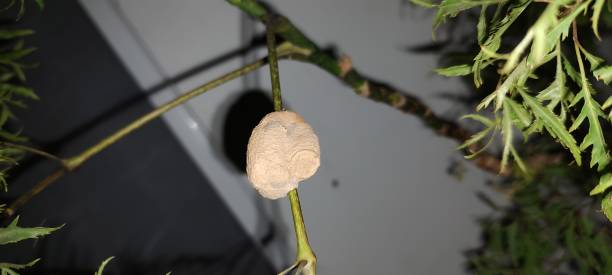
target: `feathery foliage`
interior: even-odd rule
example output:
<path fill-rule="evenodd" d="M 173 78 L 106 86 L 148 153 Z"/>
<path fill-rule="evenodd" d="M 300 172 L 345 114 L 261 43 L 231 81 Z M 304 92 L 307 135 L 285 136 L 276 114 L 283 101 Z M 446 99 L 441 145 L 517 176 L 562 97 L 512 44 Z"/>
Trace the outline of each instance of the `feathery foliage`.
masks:
<path fill-rule="evenodd" d="M 31 88 L 25 85 L 26 77 L 24 70 L 31 66 L 20 61 L 33 52 L 35 48 L 25 46 L 22 37 L 34 34 L 34 31 L 27 29 L 15 29 L 3 24 L 0 28 L 0 66 L 0 139 L 15 142 L 22 142 L 27 140 L 17 132 L 11 131 L 6 127 L 9 120 L 14 118 L 12 108 L 26 108 L 25 100 L 37 100 L 38 97 Z M 49 234 L 61 228 L 37 227 L 26 228 L 18 226 L 19 217 L 17 217 L 7 226 L 0 229 L 0 245 L 10 244 L 29 239 L 35 239 Z M 12 166 L 17 165 L 16 161 L 22 153 L 18 148 L 0 146 L 0 189 L 6 192 L 8 188 L 6 177 L 7 170 Z M 19 275 L 18 271 L 35 265 L 40 259 L 36 259 L 26 264 L 17 264 L 0 262 L 0 275 Z M 16 7 L 18 11 L 16 16 L 18 21 L 25 13 L 25 0 L 11 0 L 1 9 L 5 11 Z M 37 4 L 41 9 L 45 6 L 43 0 L 35 0 Z M 0 205 L 0 214 L 4 211 L 4 205 Z"/>
<path fill-rule="evenodd" d="M 34 34 L 34 30 L 14 28 L 9 24 L 5 23 L 0 26 L 0 134 L 0 139 L 13 142 L 25 142 L 27 139 L 19 134 L 19 131 L 10 130 L 8 126 L 9 120 L 14 119 L 13 108 L 26 108 L 26 100 L 39 100 L 33 89 L 25 85 L 26 79 L 25 70 L 33 66 L 25 63 L 22 60 L 36 50 L 35 48 L 26 46 L 23 40 L 24 37 Z M 8 186 L 6 179 L 6 174 L 10 167 L 17 164 L 16 160 L 20 157 L 21 150 L 1 145 L 0 148 L 0 188 L 7 192 Z M 23 15 L 25 11 L 25 0 L 11 0 L 1 9 L 6 13 L 10 12 L 14 9 L 17 9 L 16 20 L 19 20 Z M 41 9 L 44 5 L 43 1 L 35 1 Z"/>
<path fill-rule="evenodd" d="M 482 124 L 483 129 L 459 147 L 476 151 L 465 158 L 471 158 L 490 147 L 496 133 L 500 133 L 502 169 L 514 168 L 513 177 L 493 182 L 494 188 L 508 195 L 510 205 L 502 207 L 485 197 L 485 202 L 492 207 L 493 213 L 480 221 L 483 231 L 482 245 L 468 252 L 469 267 L 478 274 L 612 274 L 612 239 L 610 235 L 612 215 L 612 168 L 610 164 L 610 147 L 605 135 L 612 129 L 612 99 L 609 85 L 612 80 L 612 65 L 592 52 L 605 33 L 602 26 L 612 27 L 612 1 L 606 0 L 512 0 L 495 3 L 463 0 L 442 0 L 437 3 L 429 1 L 419 5 L 437 9 L 434 27 L 463 11 L 476 23 L 476 33 L 470 37 L 477 45 L 471 59 L 453 63 L 448 67 L 435 69 L 442 77 L 471 76 L 471 83 L 479 90 L 475 113 L 464 116 Z M 559 156 L 552 166 L 544 166 L 542 156 Z M 449 13 L 448 6 L 452 6 L 455 12 Z M 468 9 L 480 8 L 471 14 Z"/>
<path fill-rule="evenodd" d="M 114 256 L 111 256 L 103 261 L 100 265 L 98 269 L 95 273 L 94 275 L 103 275 L 104 270 L 109 262 L 113 259 L 114 259 Z"/>
<path fill-rule="evenodd" d="M 478 274 L 610 274 L 612 270 L 612 241 L 609 222 L 595 211 L 598 206 L 598 201 L 586 194 L 586 188 L 580 188 L 573 183 L 577 180 L 591 182 L 596 180 L 587 169 L 574 168 L 570 169 L 560 166 L 548 168 L 532 180 L 521 179 L 512 184 L 523 186 L 513 193 L 513 204 L 507 207 L 493 206 L 493 213 L 480 221 L 484 230 L 482 247 L 468 251 L 469 267 Z"/>
<path fill-rule="evenodd" d="M 56 230 L 62 227 L 52 228 L 43 227 L 23 228 L 18 226 L 19 217 L 16 217 L 8 226 L 4 228 L 0 228 L 0 245 L 15 243 L 27 239 L 33 239 L 38 238 L 42 236 L 47 235 Z"/>
<path fill-rule="evenodd" d="M 498 75 L 498 83 L 495 89 L 478 104 L 476 112 L 492 112 L 494 125 L 486 126 L 487 133 L 492 129 L 501 131 L 503 148 L 502 153 L 502 169 L 506 169 L 511 156 L 517 167 L 527 173 L 527 168 L 517 153 L 514 132 L 522 133 L 524 140 L 537 133 L 546 133 L 570 152 L 577 166 L 585 163 L 603 173 L 610 168 L 610 151 L 603 129 L 611 128 L 612 112 L 604 113 L 612 104 L 609 89 L 606 94 L 598 94 L 592 81 L 598 81 L 605 86 L 612 80 L 612 67 L 603 59 L 590 52 L 581 44 L 578 25 L 591 21 L 590 28 L 596 38 L 600 40 L 599 22 L 602 16 L 608 18 L 612 9 L 612 1 L 600 0 L 556 0 L 535 2 L 530 0 L 497 1 L 443 0 L 438 3 L 418 1 L 414 4 L 438 8 L 434 23 L 434 28 L 464 10 L 481 7 L 476 28 L 480 50 L 475 56 L 472 64 L 461 64 L 435 70 L 443 76 L 463 76 L 472 74 L 475 87 L 481 87 L 483 83 L 482 73 L 493 71 Z M 529 9 L 539 14 L 518 42 L 512 44 L 510 52 L 502 53 L 505 32 Z M 537 80 L 540 67 L 553 63 L 555 70 L 552 82 L 545 88 L 541 88 Z M 470 146 L 483 142 L 487 135 L 477 134 L 463 145 Z M 599 184 L 596 194 L 603 193 L 606 185 Z M 496 11 L 491 17 L 487 10 L 496 5 Z M 586 61 L 590 66 L 589 70 L 585 65 Z M 575 91 L 572 86 L 579 87 Z"/>

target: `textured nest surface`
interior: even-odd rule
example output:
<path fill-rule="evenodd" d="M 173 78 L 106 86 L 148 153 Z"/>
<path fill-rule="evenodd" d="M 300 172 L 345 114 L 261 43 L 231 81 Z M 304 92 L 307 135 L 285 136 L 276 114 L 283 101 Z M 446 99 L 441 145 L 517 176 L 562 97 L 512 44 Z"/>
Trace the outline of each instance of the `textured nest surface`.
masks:
<path fill-rule="evenodd" d="M 288 192 L 296 188 L 300 182 L 312 176 L 317 170 L 320 164 L 320 148 L 317 136 L 312 129 L 298 113 L 287 111 L 268 113 L 254 129 L 249 140 L 247 151 L 247 175 L 254 188 L 263 196 L 270 199 L 276 199 L 286 196 Z"/>

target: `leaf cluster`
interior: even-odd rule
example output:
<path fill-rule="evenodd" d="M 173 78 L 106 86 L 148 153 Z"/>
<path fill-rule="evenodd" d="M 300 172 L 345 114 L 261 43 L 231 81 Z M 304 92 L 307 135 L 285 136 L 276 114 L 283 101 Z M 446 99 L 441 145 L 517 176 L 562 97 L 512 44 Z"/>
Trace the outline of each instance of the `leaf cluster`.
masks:
<path fill-rule="evenodd" d="M 514 183 L 513 204 L 507 207 L 494 206 L 494 214 L 480 220 L 484 230 L 482 246 L 468 252 L 469 267 L 479 274 L 612 274 L 612 239 L 610 235 L 612 225 L 592 210 L 597 207 L 597 202 L 574 184 L 575 180 L 596 181 L 585 169 L 573 169 L 569 170 L 565 167 L 550 167 L 535 180 L 524 180 Z"/>
<path fill-rule="evenodd" d="M 611 128 L 612 116 L 612 99 L 608 85 L 612 80 L 612 66 L 603 59 L 590 52 L 580 41 L 578 25 L 587 22 L 594 36 L 600 40 L 599 20 L 612 17 L 612 1 L 600 0 L 552 0 L 548 1 L 518 0 L 507 1 L 443 0 L 438 3 L 421 1 L 414 3 L 437 8 L 434 28 L 465 10 L 478 7 L 480 11 L 476 27 L 479 50 L 469 63 L 437 69 L 438 73 L 445 76 L 472 76 L 475 87 L 483 86 L 482 72 L 494 70 L 498 77 L 497 85 L 476 107 L 477 113 L 466 117 L 482 122 L 484 128 L 461 146 L 470 147 L 485 144 L 477 153 L 485 149 L 495 133 L 499 132 L 502 140 L 502 169 L 507 169 L 511 158 L 523 173 L 529 175 L 530 171 L 521 158 L 515 146 L 518 136 L 526 141 L 535 134 L 547 134 L 564 147 L 572 156 L 576 164 L 588 163 L 589 167 L 596 167 L 604 179 L 610 169 L 610 152 L 604 131 Z M 524 19 L 527 9 L 539 15 L 525 31 L 523 37 L 506 52 L 503 47 L 506 32 L 512 25 Z M 544 87 L 539 73 L 542 66 L 554 66 L 553 80 Z M 603 181 L 591 193 L 595 195 L 604 192 L 609 185 Z M 597 91 L 594 84 L 605 87 L 602 91 Z M 583 160 L 586 154 L 588 162 Z M 584 66 L 588 61 L 589 67 Z M 609 217 L 612 213 L 606 212 Z"/>
<path fill-rule="evenodd" d="M 16 28 L 11 26 L 10 21 L 7 21 L 0 25 L 0 139 L 13 142 L 23 142 L 27 140 L 25 137 L 21 136 L 19 130 L 16 131 L 11 129 L 9 122 L 15 119 L 14 108 L 26 108 L 26 100 L 38 100 L 38 97 L 32 88 L 28 87 L 25 83 L 27 79 L 25 71 L 34 66 L 23 61 L 23 60 L 37 49 L 25 45 L 24 40 L 27 36 L 33 35 L 34 31 L 30 29 Z M 16 164 L 16 160 L 19 158 L 21 151 L 7 146 L 0 146 L 0 189 L 7 191 L 8 186 L 6 179 L 7 170 Z M 19 20 L 24 14 L 26 5 L 25 0 L 10 0 L 3 4 L 0 10 L 6 12 L 12 9 L 17 9 L 16 19 Z M 43 0 L 37 0 L 36 3 L 41 9 L 45 6 Z"/>
<path fill-rule="evenodd" d="M 37 96 L 32 89 L 24 84 L 26 80 L 25 69 L 32 67 L 20 60 L 31 54 L 36 48 L 25 46 L 23 38 L 35 33 L 31 30 L 10 28 L 7 24 L 1 24 L 0 29 L 0 139 L 11 141 L 26 141 L 19 133 L 7 130 L 7 122 L 14 117 L 12 108 L 26 108 L 25 100 L 38 100 Z M 16 217 L 9 225 L 0 229 L 0 245 L 12 244 L 29 239 L 35 239 L 49 234 L 62 227 L 37 227 L 25 228 L 18 225 L 19 217 Z M 21 153 L 21 150 L 4 146 L 0 146 L 0 189 L 7 192 L 6 172 L 12 166 L 16 165 L 16 161 Z M 0 275 L 18 275 L 20 270 L 34 266 L 41 259 L 36 259 L 24 264 L 0 262 Z M 15 7 L 18 9 L 17 20 L 25 13 L 25 0 L 9 0 L 0 10 L 5 11 Z M 43 0 L 35 0 L 39 7 L 43 8 L 44 4 Z M 4 205 L 0 205 L 0 215 L 4 210 Z"/>

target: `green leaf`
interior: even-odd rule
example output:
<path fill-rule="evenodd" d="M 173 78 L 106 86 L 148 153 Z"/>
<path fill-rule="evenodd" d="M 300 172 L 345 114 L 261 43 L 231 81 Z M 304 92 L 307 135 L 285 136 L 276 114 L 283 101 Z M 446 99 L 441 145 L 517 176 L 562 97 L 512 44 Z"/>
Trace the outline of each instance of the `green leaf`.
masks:
<path fill-rule="evenodd" d="M 577 16 L 585 10 L 588 6 L 589 2 L 585 1 L 576 7 L 570 14 L 565 16 L 557 23 L 553 26 L 551 30 L 547 32 L 546 38 L 546 42 L 548 49 L 552 49 L 558 41 L 562 41 L 568 36 L 571 23 L 575 20 Z"/>
<path fill-rule="evenodd" d="M 600 64 L 604 62 L 605 61 L 601 58 L 592 54 L 586 50 L 586 49 L 581 46 L 580 47 L 581 52 L 585 55 L 590 64 L 591 71 L 593 71 L 597 68 L 598 68 Z"/>
<path fill-rule="evenodd" d="M 514 147 L 511 147 L 511 153 L 517 165 L 522 172 L 529 177 L 530 176 L 526 165 L 525 164 L 522 160 Z"/>
<path fill-rule="evenodd" d="M 561 144 L 570 150 L 574 158 L 579 166 L 581 163 L 581 158 L 580 151 L 573 136 L 568 132 L 563 123 L 551 110 L 541 105 L 541 103 L 529 95 L 522 89 L 518 89 L 519 92 L 527 105 L 531 110 L 536 119 L 541 121 L 542 124 L 553 137 L 558 139 Z"/>
<path fill-rule="evenodd" d="M 508 111 L 512 120 L 512 123 L 518 126 L 519 129 L 523 129 L 528 127 L 531 125 L 532 121 L 531 115 L 529 113 L 524 107 L 508 97 L 505 101 L 506 106 L 504 106 L 504 111 Z"/>
<path fill-rule="evenodd" d="M 506 168 L 511 149 L 513 146 L 512 142 L 513 140 L 513 128 L 512 119 L 510 115 L 510 108 L 506 100 L 504 103 L 504 108 L 502 120 L 502 125 L 501 132 L 503 136 L 503 148 L 501 165 L 501 169 L 500 173 L 502 173 Z"/>
<path fill-rule="evenodd" d="M 562 60 L 560 50 L 560 45 L 558 45 L 556 50 L 557 52 L 557 60 L 556 67 L 555 80 L 545 89 L 538 94 L 536 98 L 540 100 L 548 100 L 550 101 L 547 107 L 552 110 L 565 98 L 567 93 L 566 88 L 566 77 L 563 68 Z M 565 114 L 562 107 L 562 116 L 566 115 Z"/>
<path fill-rule="evenodd" d="M 2 107 L 0 109 L 0 128 L 7 122 L 9 118 L 13 117 L 13 115 L 10 109 L 4 103 L 0 103 Z"/>
<path fill-rule="evenodd" d="M 467 75 L 471 73 L 471 66 L 466 64 L 460 64 L 462 65 L 457 65 L 444 68 L 441 68 L 435 69 L 435 72 L 441 75 L 449 77 L 456 76 L 462 76 Z"/>
<path fill-rule="evenodd" d="M 504 107 L 502 119 L 502 126 L 501 130 L 503 137 L 503 148 L 501 165 L 501 169 L 500 173 L 506 169 L 508 162 L 509 156 L 512 155 L 519 168 L 527 175 L 527 168 L 513 146 L 513 132 L 514 122 L 519 123 L 523 129 L 531 124 L 531 118 L 523 107 L 509 98 L 504 99 Z"/>
<path fill-rule="evenodd" d="M 40 259 L 36 259 L 26 264 L 22 264 L 4 263 L 0 263 L 0 271 L 2 275 L 18 275 L 20 274 L 14 271 L 27 268 L 32 266 L 36 264 Z"/>
<path fill-rule="evenodd" d="M 610 83 L 612 80 L 612 66 L 611 66 L 607 65 L 609 66 L 604 66 L 593 71 L 593 74 L 596 79 L 605 83 L 606 84 L 610 84 Z"/>
<path fill-rule="evenodd" d="M 0 171 L 0 190 L 1 188 L 4 192 L 8 192 L 8 183 L 6 179 L 7 174 L 6 176 L 5 169 L 4 171 Z M 4 207 L 3 210 L 4 212 Z"/>
<path fill-rule="evenodd" d="M 607 194 L 602 200 L 601 204 L 602 210 L 606 217 L 612 222 L 612 191 L 610 192 L 607 193 Z"/>
<path fill-rule="evenodd" d="M 551 31 L 555 26 L 558 26 L 558 21 L 557 16 L 562 5 L 568 2 L 567 0 L 557 0 L 549 3 L 536 22 L 529 29 L 522 40 L 515 47 L 511 53 L 507 61 L 504 65 L 501 71 L 502 74 L 507 74 L 511 72 L 517 64 L 527 46 L 531 43 L 531 50 L 528 62 L 532 66 L 541 64 L 544 60 L 548 52 L 553 48 L 557 41 L 557 39 L 552 40 L 548 37 Z"/>
<path fill-rule="evenodd" d="M 460 119 L 470 119 L 478 121 L 485 125 L 487 127 L 493 127 L 495 124 L 496 123 L 492 120 L 488 118 L 481 115 L 473 114 L 469 114 L 461 117 Z"/>
<path fill-rule="evenodd" d="M 505 17 L 494 23 L 489 31 L 489 35 L 485 42 L 481 46 L 481 50 L 478 55 L 474 58 L 474 62 L 472 70 L 474 74 L 474 82 L 476 87 L 480 87 L 482 85 L 482 81 L 480 71 L 487 67 L 491 63 L 487 61 L 488 57 L 484 49 L 487 49 L 493 52 L 497 51 L 499 48 L 501 43 L 501 39 L 506 30 L 510 27 L 532 1 L 530 0 L 520 0 L 511 4 Z M 501 4 L 496 11 L 501 12 Z M 497 18 L 497 13 L 494 18 Z"/>
<path fill-rule="evenodd" d="M 38 100 L 39 98 L 34 92 L 31 88 L 11 84 L 1 83 L 0 86 L 0 93 L 3 94 L 6 92 L 12 93 L 23 97 L 31 99 Z"/>
<path fill-rule="evenodd" d="M 26 49 L 20 49 L 7 52 L 0 52 L 0 61 L 5 61 L 5 62 L 19 59 L 30 54 L 36 50 L 36 48 L 28 48 Z"/>
<path fill-rule="evenodd" d="M 44 10 L 45 4 L 44 0 L 35 0 L 35 1 L 41 11 L 43 8 Z"/>
<path fill-rule="evenodd" d="M 587 134 L 580 145 L 580 150 L 585 150 L 592 145 L 590 167 L 598 164 L 598 170 L 601 171 L 606 166 L 609 161 L 609 154 L 608 154 L 602 128 L 598 117 L 604 117 L 604 115 L 600 105 L 591 97 L 592 88 L 583 74 L 583 86 L 575 101 L 582 99 L 584 103 L 580 113 L 570 128 L 570 132 L 578 128 L 586 118 L 589 124 L 589 129 Z"/>
<path fill-rule="evenodd" d="M 486 37 L 487 24 L 486 13 L 486 12 L 488 5 L 483 5 L 480 12 L 479 19 L 477 25 L 477 35 L 479 44 L 483 42 Z"/>
<path fill-rule="evenodd" d="M 93 275 L 103 275 L 103 272 L 106 266 L 114 257 L 113 255 L 102 262 L 98 269 L 98 271 Z"/>
<path fill-rule="evenodd" d="M 595 2 L 593 6 L 593 14 L 591 19 L 592 21 L 592 28 L 594 33 L 599 40 L 601 40 L 601 38 L 598 29 L 598 24 L 600 15 L 603 8 L 603 6 L 606 1 L 607 0 L 595 0 Z"/>
<path fill-rule="evenodd" d="M 475 144 L 487 136 L 487 135 L 491 130 L 491 128 L 487 128 L 483 130 L 471 136 L 471 137 L 458 147 L 458 149 L 461 149 L 469 147 L 471 145 Z M 476 153 L 473 154 L 475 155 L 484 149 L 487 146 L 485 146 Z M 470 156 L 466 157 L 469 158 L 469 157 Z"/>
<path fill-rule="evenodd" d="M 26 137 L 20 136 L 20 133 L 11 133 L 0 129 L 0 138 L 2 138 L 9 141 L 14 142 L 20 143 L 25 142 L 28 140 Z"/>
<path fill-rule="evenodd" d="M 612 107 L 612 96 L 610 96 L 604 103 L 602 106 L 602 109 L 606 109 Z M 612 122 L 612 109 L 611 109 L 609 114 L 608 117 L 611 122 Z"/>
<path fill-rule="evenodd" d="M 16 0 L 8 0 L 8 3 L 1 7 L 0 6 L 0 11 L 5 11 L 9 9 L 15 4 Z"/>
<path fill-rule="evenodd" d="M 15 74 L 16 74 L 20 81 L 25 82 L 26 78 L 22 68 L 24 66 L 20 64 L 15 62 L 8 62 L 7 64 L 12 68 Z"/>
<path fill-rule="evenodd" d="M 443 0 L 438 7 L 438 11 L 435 17 L 434 22 L 434 29 L 438 27 L 442 23 L 446 20 L 447 17 L 454 17 L 460 12 L 474 7 L 483 5 L 488 4 L 495 4 L 503 2 L 505 0 Z"/>
<path fill-rule="evenodd" d="M 527 78 L 528 74 L 528 69 L 526 60 L 524 59 L 501 84 L 497 88 L 492 94 L 481 101 L 477 106 L 477 110 L 480 110 L 486 108 L 494 98 L 496 102 L 495 106 L 495 110 L 499 110 L 502 106 L 502 105 L 507 93 L 514 89 L 518 86 L 522 86 L 525 82 Z"/>
<path fill-rule="evenodd" d="M 8 30 L 4 29 L 6 30 L 0 30 L 0 39 L 5 40 L 7 40 L 25 36 L 34 34 L 34 31 L 30 29 L 20 29 Z"/>
<path fill-rule="evenodd" d="M 19 21 L 21 19 L 25 12 L 25 0 L 19 0 L 19 9 L 16 20 Z"/>
<path fill-rule="evenodd" d="M 418 6 L 419 6 L 427 8 L 432 8 L 438 6 L 437 4 L 430 2 L 432 1 L 424 0 L 411 0 L 409 1 Z"/>
<path fill-rule="evenodd" d="M 7 82 L 11 80 L 15 75 L 15 74 L 8 72 L 6 73 L 4 73 L 0 75 L 0 83 L 3 82 Z"/>
<path fill-rule="evenodd" d="M 516 45 L 514 49 L 510 54 L 501 70 L 501 74 L 506 75 L 513 71 L 524 51 L 531 42 L 535 36 L 535 32 L 531 29 L 530 29 L 522 40 Z M 540 58 L 544 55 L 539 53 L 538 55 L 534 55 L 535 57 Z"/>
<path fill-rule="evenodd" d="M 608 188 L 612 186 L 612 173 L 608 173 L 602 176 L 601 175 L 598 185 L 590 191 L 589 195 L 593 196 L 602 193 Z"/>
<path fill-rule="evenodd" d="M 575 69 L 568 59 L 563 55 L 562 54 L 564 68 L 567 74 L 570 78 L 575 83 L 579 85 L 582 85 L 581 77 L 580 75 Z"/>
<path fill-rule="evenodd" d="M 41 227 L 25 228 L 19 227 L 17 224 L 20 217 L 16 217 L 6 228 L 0 228 L 0 245 L 18 242 L 22 240 L 36 238 L 49 234 L 63 227 L 63 225 L 59 227 L 51 228 Z"/>
<path fill-rule="evenodd" d="M 479 142 L 484 138 L 496 127 L 496 123 L 492 120 L 483 116 L 474 114 L 467 114 L 469 115 L 462 116 L 461 119 L 465 119 L 467 118 L 475 120 L 483 123 L 486 127 L 485 129 L 473 135 L 468 139 L 464 143 L 457 148 L 460 149 L 468 148 L 468 147 Z M 470 159 L 476 156 L 487 148 L 491 143 L 494 137 L 495 133 L 494 130 L 493 133 L 485 145 L 481 147 L 477 152 L 473 152 L 469 155 L 465 156 L 466 159 Z"/>

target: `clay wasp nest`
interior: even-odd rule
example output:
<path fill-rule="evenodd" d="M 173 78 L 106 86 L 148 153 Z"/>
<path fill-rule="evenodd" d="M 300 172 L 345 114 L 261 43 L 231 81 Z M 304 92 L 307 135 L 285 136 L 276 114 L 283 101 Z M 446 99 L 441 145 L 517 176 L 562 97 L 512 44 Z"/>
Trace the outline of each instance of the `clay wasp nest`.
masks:
<path fill-rule="evenodd" d="M 312 129 L 298 113 L 287 111 L 279 111 L 267 114 L 254 129 L 249 140 L 247 151 L 247 173 L 249 180 L 257 191 L 264 197 L 271 199 L 277 199 L 286 196 L 289 191 L 297 188 L 299 182 L 309 178 L 316 172 L 320 164 L 320 148 L 317 136 Z"/>

